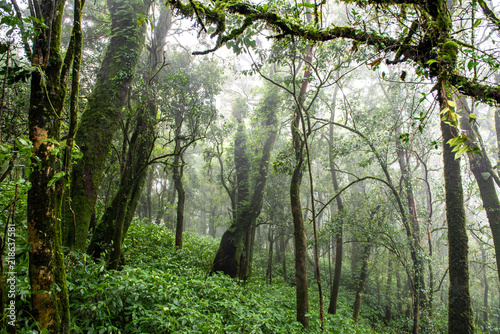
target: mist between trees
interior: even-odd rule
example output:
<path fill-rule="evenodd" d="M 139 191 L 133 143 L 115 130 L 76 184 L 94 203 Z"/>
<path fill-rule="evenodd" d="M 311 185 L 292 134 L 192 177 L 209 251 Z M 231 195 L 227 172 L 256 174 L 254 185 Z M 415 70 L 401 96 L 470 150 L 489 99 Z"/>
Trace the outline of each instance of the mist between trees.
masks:
<path fill-rule="evenodd" d="M 500 96 L 499 79 L 500 7 L 495 1 L 411 0 L 308 1 L 304 2 L 184 1 L 116 0 L 85 2 L 0 0 L 0 198 L 1 204 L 0 331 L 7 333 L 366 333 L 500 333 L 500 177 Z"/>

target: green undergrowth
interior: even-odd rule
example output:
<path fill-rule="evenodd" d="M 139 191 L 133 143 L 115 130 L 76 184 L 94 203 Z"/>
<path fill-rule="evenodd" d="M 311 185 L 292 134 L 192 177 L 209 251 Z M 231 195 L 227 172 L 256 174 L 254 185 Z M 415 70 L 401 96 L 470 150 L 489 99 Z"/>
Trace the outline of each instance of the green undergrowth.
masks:
<path fill-rule="evenodd" d="M 311 327 L 305 331 L 295 319 L 295 289 L 285 284 L 268 285 L 261 281 L 250 282 L 244 285 L 224 275 L 209 275 L 209 268 L 218 246 L 218 240 L 188 233 L 184 233 L 184 249 L 175 250 L 173 233 L 164 228 L 150 224 L 138 223 L 130 228 L 124 248 L 127 265 L 120 271 L 107 271 L 103 263 L 97 263 L 85 256 L 76 256 L 68 271 L 68 275 L 72 322 L 72 333 L 303 333 L 313 333 L 320 332 L 318 317 L 315 312 L 310 312 Z M 355 326 L 348 317 L 327 315 L 325 323 L 325 333 L 373 333 L 363 325 Z"/>

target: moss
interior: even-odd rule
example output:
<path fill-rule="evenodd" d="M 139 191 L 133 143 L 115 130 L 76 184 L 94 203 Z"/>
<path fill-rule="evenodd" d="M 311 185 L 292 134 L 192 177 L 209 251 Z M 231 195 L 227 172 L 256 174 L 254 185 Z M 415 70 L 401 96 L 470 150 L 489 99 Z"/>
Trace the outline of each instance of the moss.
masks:
<path fill-rule="evenodd" d="M 451 64 L 455 64 L 457 59 L 458 50 L 459 48 L 457 43 L 451 40 L 449 40 L 444 43 L 443 44 L 440 51 L 440 55 L 442 59 L 450 63 Z"/>
<path fill-rule="evenodd" d="M 105 167 L 106 158 L 110 150 L 113 135 L 118 128 L 119 120 L 122 116 L 124 104 L 137 62 L 145 40 L 145 24 L 137 28 L 137 13 L 145 13 L 143 2 L 138 0 L 107 1 L 112 19 L 111 39 L 98 75 L 95 87 L 83 114 L 74 140 L 80 147 L 84 157 L 73 167 L 71 197 L 73 210 L 75 214 L 75 224 L 71 212 L 66 213 L 65 242 L 66 246 L 73 246 L 73 233 L 75 233 L 75 245 L 77 249 L 84 250 L 89 226 L 93 212 L 98 190 L 101 183 Z"/>

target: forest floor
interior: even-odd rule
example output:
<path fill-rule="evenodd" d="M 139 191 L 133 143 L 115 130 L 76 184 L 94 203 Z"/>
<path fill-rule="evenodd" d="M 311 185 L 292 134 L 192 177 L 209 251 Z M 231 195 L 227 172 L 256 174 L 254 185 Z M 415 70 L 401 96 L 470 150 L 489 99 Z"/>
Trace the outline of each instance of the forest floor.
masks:
<path fill-rule="evenodd" d="M 295 291 L 294 287 L 279 281 L 270 285 L 264 281 L 265 270 L 254 264 L 254 278 L 244 285 L 224 275 L 209 275 L 209 270 L 220 240 L 188 233 L 184 234 L 184 249 L 176 250 L 174 246 L 174 235 L 167 229 L 152 224 L 136 223 L 130 228 L 124 250 L 127 263 L 121 271 L 106 271 L 104 263 L 96 263 L 86 255 L 74 255 L 68 267 L 68 285 L 70 300 L 72 333 L 320 333 L 318 295 L 312 279 L 310 293 L 310 328 L 304 329 L 295 319 Z M 389 329 L 364 317 L 357 326 L 352 321 L 352 310 L 346 297 L 340 295 L 338 315 L 325 315 L 325 333 L 363 334 L 368 333 L 405 333 L 398 325 Z"/>

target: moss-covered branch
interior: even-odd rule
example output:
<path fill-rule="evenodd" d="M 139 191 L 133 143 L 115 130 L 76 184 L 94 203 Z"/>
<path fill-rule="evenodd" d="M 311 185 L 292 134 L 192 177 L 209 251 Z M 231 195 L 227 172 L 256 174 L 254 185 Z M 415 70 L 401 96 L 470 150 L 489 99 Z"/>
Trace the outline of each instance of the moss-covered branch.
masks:
<path fill-rule="evenodd" d="M 495 25 L 496 29 L 498 29 L 500 32 L 500 20 L 493 11 L 494 10 L 491 10 L 484 0 L 479 0 L 478 2 L 485 16 L 489 19 L 491 23 Z"/>
<path fill-rule="evenodd" d="M 459 92 L 467 96 L 473 97 L 484 102 L 489 103 L 495 102 L 500 104 L 500 90 L 499 86 L 492 86 L 485 84 L 481 84 L 474 82 L 467 78 L 461 75 L 457 74 L 453 74 L 449 76 L 449 81 L 453 86 L 457 88 Z"/>
<path fill-rule="evenodd" d="M 412 61 L 429 71 L 430 77 L 436 77 L 441 74 L 437 70 L 439 63 L 450 62 L 435 51 L 443 47 L 447 43 L 439 44 L 439 35 L 441 31 L 450 29 L 451 22 L 448 13 L 443 14 L 444 9 L 438 6 L 432 1 L 390 0 L 360 1 L 343 1 L 347 3 L 355 3 L 362 6 L 369 5 L 414 5 L 418 10 L 423 12 L 427 18 L 426 23 L 413 22 L 408 34 L 398 39 L 354 26 L 332 26 L 322 29 L 294 22 L 270 10 L 267 6 L 251 4 L 244 2 L 220 2 L 216 7 L 209 7 L 195 0 L 191 0 L 185 4 L 178 0 L 167 0 L 168 4 L 177 10 L 180 15 L 197 19 L 203 25 L 213 25 L 217 28 L 211 37 L 217 36 L 217 43 L 212 49 L 195 52 L 195 54 L 206 54 L 215 51 L 223 46 L 229 41 L 237 38 L 244 33 L 247 28 L 258 22 L 264 22 L 277 33 L 271 37 L 279 39 L 288 36 L 298 36 L 310 41 L 323 42 L 338 39 L 349 39 L 387 53 L 394 52 L 397 56 L 392 60 L 387 60 L 388 64 Z M 485 102 L 495 102 L 500 103 L 500 89 L 496 86 L 492 86 L 476 83 L 462 75 L 447 73 L 451 76 L 450 83 L 455 86 L 464 94 Z M 226 33 L 226 13 L 239 15 L 245 17 L 244 24 Z M 412 41 L 418 30 L 422 33 L 422 39 Z M 489 9 L 483 1 L 479 1 L 481 6 L 485 5 Z M 494 22 L 500 23 L 497 18 Z M 485 14 L 491 19 L 491 15 Z"/>

